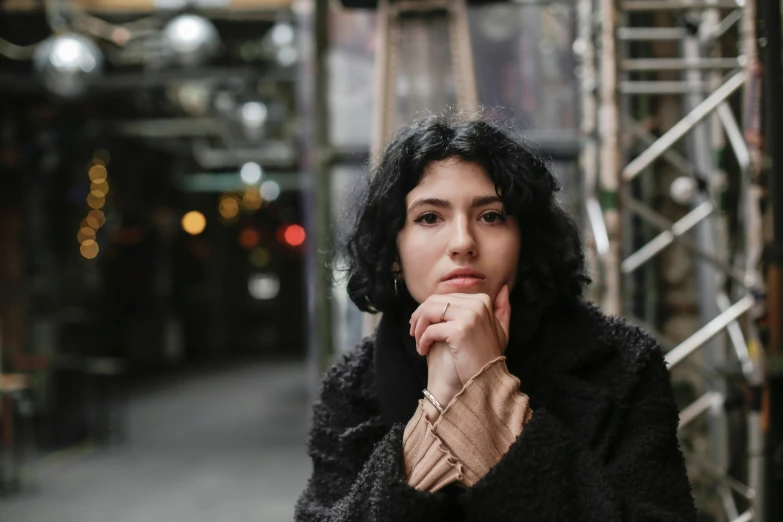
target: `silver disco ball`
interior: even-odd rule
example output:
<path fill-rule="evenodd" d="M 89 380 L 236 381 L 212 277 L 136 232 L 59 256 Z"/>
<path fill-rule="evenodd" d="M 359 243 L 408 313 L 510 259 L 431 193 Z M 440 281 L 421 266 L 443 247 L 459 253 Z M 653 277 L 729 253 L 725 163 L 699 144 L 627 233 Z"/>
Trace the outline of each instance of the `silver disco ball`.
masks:
<path fill-rule="evenodd" d="M 162 33 L 164 45 L 175 61 L 183 65 L 198 65 L 209 59 L 218 49 L 220 43 L 218 31 L 210 21 L 203 17 L 192 14 L 184 14 L 172 19 L 164 28 Z"/>
<path fill-rule="evenodd" d="M 50 37 L 38 46 L 33 57 L 33 63 L 35 68 L 46 88 L 56 95 L 67 98 L 77 97 L 85 92 L 90 84 L 100 75 L 103 67 L 103 56 L 97 45 L 90 39 L 80 34 L 69 33 Z"/>

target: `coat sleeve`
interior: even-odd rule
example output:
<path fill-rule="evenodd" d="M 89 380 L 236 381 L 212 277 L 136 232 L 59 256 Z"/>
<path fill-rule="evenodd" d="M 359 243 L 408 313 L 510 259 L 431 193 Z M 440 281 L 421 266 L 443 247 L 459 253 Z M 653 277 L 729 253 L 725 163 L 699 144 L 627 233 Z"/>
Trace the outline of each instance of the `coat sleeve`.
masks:
<path fill-rule="evenodd" d="M 403 453 L 403 424 L 398 424 L 388 431 L 376 416 L 361 414 L 368 407 L 357 400 L 346 400 L 355 386 L 343 371 L 337 370 L 327 377 L 322 388 L 321 397 L 314 407 L 313 425 L 308 445 L 313 465 L 313 472 L 306 488 L 296 504 L 295 520 L 301 522 L 358 522 L 362 521 L 387 522 L 403 520 L 407 522 L 453 520 L 454 511 L 460 507 L 452 492 L 447 490 L 431 493 L 416 490 L 407 484 Z"/>
<path fill-rule="evenodd" d="M 609 449 L 600 457 L 579 440 L 577 435 L 544 408 L 539 408 L 508 452 L 484 478 L 466 493 L 462 500 L 467 520 L 496 521 L 520 520 L 672 522 L 696 521 L 696 512 L 677 436 L 678 414 L 670 383 L 670 378 L 660 351 L 656 348 L 625 400 L 630 406 Z"/>

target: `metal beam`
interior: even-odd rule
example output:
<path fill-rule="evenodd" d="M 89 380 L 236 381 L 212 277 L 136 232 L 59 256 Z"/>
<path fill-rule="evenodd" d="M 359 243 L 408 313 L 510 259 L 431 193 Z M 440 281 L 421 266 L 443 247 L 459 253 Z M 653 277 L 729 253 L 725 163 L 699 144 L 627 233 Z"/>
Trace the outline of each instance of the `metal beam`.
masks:
<path fill-rule="evenodd" d="M 620 61 L 620 68 L 624 71 L 666 71 L 689 70 L 700 69 L 704 70 L 719 69 L 732 69 L 740 67 L 743 64 L 741 58 L 701 58 L 697 60 L 678 58 L 642 58 L 640 59 L 628 59 Z"/>
<path fill-rule="evenodd" d="M 666 362 L 670 368 L 672 368 L 723 330 L 727 326 L 753 307 L 755 303 L 753 296 L 748 295 L 735 303 L 724 312 L 719 315 L 679 345 L 667 353 L 665 357 Z"/>
<path fill-rule="evenodd" d="M 669 148 L 706 117 L 720 104 L 744 84 L 747 76 L 745 72 L 741 71 L 733 75 L 701 103 L 657 140 L 647 149 L 624 168 L 622 174 L 625 181 L 630 181 L 651 164 Z"/>

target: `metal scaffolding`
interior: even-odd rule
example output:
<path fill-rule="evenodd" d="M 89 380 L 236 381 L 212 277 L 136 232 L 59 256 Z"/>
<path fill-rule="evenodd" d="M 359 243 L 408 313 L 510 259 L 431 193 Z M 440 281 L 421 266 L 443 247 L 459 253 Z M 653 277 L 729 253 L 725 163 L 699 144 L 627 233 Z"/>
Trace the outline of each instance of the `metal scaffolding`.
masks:
<path fill-rule="evenodd" d="M 584 173 L 586 210 L 596 299 L 607 313 L 631 317 L 644 307 L 645 288 L 662 288 L 662 270 L 651 265 L 674 243 L 691 255 L 697 280 L 699 327 L 665 354 L 670 369 L 688 367 L 702 395 L 681 411 L 680 429 L 682 437 L 695 437 L 699 431 L 687 429 L 696 419 L 704 420 L 707 448 L 683 442 L 690 471 L 698 470 L 700 480 L 709 480 L 723 510 L 715 519 L 734 521 L 761 520 L 763 460 L 760 408 L 752 403 L 746 410 L 747 447 L 738 448 L 729 435 L 730 388 L 724 378 L 703 378 L 731 367 L 745 386 L 756 391 L 762 383 L 760 342 L 754 320 L 763 310 L 764 289 L 760 266 L 763 244 L 760 206 L 759 99 L 760 95 L 756 41 L 756 0 L 735 1 L 621 0 L 578 0 L 579 36 L 574 48 L 580 59 L 583 147 L 580 164 Z M 663 216 L 659 173 L 661 165 L 680 174 L 671 187 L 671 198 L 689 211 L 673 220 Z M 668 114 L 676 113 L 671 124 L 652 125 L 649 120 L 661 121 L 651 106 L 666 97 Z M 739 458 L 747 458 L 744 477 L 731 477 L 728 467 Z M 638 316 L 636 321 L 656 332 L 650 322 Z M 653 306 L 661 307 L 661 298 L 653 299 Z M 731 167 L 724 159 L 732 156 Z"/>

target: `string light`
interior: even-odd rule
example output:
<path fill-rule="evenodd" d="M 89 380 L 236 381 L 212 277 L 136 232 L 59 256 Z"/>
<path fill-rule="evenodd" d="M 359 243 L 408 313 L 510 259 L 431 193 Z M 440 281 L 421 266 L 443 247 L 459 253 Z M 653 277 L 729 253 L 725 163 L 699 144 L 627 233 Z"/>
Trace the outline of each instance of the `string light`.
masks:
<path fill-rule="evenodd" d="M 105 197 L 99 192 L 91 192 L 87 197 L 87 204 L 90 208 L 95 209 L 101 209 L 105 204 Z"/>
<path fill-rule="evenodd" d="M 87 259 L 94 259 L 98 255 L 99 251 L 99 246 L 96 241 L 89 239 L 81 243 L 80 252 L 83 257 Z"/>
<path fill-rule="evenodd" d="M 109 186 L 108 182 L 105 178 L 102 182 L 92 182 L 90 188 L 91 192 L 97 194 L 101 194 L 104 198 L 109 192 Z"/>
<path fill-rule="evenodd" d="M 108 175 L 107 170 L 105 166 L 96 164 L 92 166 L 89 170 L 88 174 L 90 179 L 94 183 L 100 183 L 106 181 Z"/>
<path fill-rule="evenodd" d="M 77 235 L 77 239 L 81 245 L 86 241 L 90 240 L 94 241 L 96 237 L 96 231 L 89 227 L 84 227 L 79 230 Z"/>
<path fill-rule="evenodd" d="M 109 165 L 111 157 L 110 153 L 105 149 L 97 149 L 93 154 L 92 162 L 96 165 L 100 165 L 105 167 Z"/>
<path fill-rule="evenodd" d="M 88 213 L 87 221 L 94 220 L 97 222 L 97 226 L 93 226 L 93 228 L 97 229 L 101 227 L 105 224 L 105 214 L 100 210 L 93 210 Z"/>

